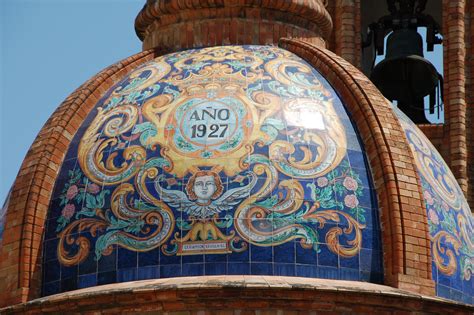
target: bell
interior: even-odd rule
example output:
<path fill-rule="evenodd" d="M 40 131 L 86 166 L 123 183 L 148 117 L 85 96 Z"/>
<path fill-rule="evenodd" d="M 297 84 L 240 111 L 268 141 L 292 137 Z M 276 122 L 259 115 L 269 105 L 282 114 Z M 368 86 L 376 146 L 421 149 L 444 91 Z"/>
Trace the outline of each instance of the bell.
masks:
<path fill-rule="evenodd" d="M 392 101 L 397 100 L 399 104 L 399 108 L 412 118 L 412 120 L 418 123 L 423 123 L 428 122 L 425 117 L 424 112 L 424 102 L 422 101 L 425 96 L 432 94 L 437 87 L 439 82 L 439 76 L 437 70 L 429 61 L 424 58 L 423 49 L 423 44 L 421 35 L 412 29 L 401 29 L 393 31 L 387 40 L 387 51 L 386 58 L 377 65 L 373 70 L 371 76 L 371 80 L 379 89 L 386 98 Z"/>

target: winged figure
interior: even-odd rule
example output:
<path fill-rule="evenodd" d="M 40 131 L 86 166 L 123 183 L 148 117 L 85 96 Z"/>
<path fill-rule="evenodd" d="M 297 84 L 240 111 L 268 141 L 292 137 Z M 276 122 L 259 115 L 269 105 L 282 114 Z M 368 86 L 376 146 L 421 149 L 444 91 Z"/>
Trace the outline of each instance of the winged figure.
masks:
<path fill-rule="evenodd" d="M 215 214 L 224 211 L 230 210 L 243 199 L 249 196 L 251 190 L 255 185 L 257 181 L 257 177 L 252 171 L 246 174 L 249 178 L 249 183 L 242 187 L 238 187 L 223 193 L 223 185 L 221 180 L 217 173 L 210 171 L 198 171 L 191 177 L 185 187 L 186 193 L 181 191 L 165 189 L 160 184 L 164 179 L 164 175 L 160 175 L 155 181 L 155 188 L 162 200 L 171 206 L 190 215 L 203 219 L 210 217 Z"/>

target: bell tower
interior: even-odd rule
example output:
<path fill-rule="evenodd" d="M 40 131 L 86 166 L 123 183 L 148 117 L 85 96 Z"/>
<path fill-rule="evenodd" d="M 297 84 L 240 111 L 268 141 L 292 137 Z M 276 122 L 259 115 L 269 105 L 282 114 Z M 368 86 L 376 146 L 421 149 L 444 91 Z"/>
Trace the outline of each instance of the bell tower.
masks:
<path fill-rule="evenodd" d="M 468 200 L 470 207 L 474 209 L 474 166 L 469 163 L 474 157 L 474 130 L 472 126 L 474 113 L 474 64 L 473 37 L 468 34 L 473 34 L 474 26 L 474 1 L 470 0 L 453 1 L 439 0 L 417 1 L 394 1 L 356 0 L 354 1 L 339 1 L 345 3 L 347 14 L 342 16 L 338 14 L 338 0 L 334 9 L 329 8 L 334 21 L 336 34 L 339 28 L 343 33 L 339 36 L 333 36 L 329 46 L 338 51 L 338 47 L 344 47 L 339 51 L 344 57 L 363 70 L 366 75 L 373 75 L 372 80 L 377 81 L 379 75 L 386 73 L 379 68 L 372 72 L 372 64 L 376 56 L 373 49 L 359 49 L 363 40 L 367 37 L 370 24 L 389 12 L 400 9 L 400 3 L 413 4 L 415 12 L 417 7 L 423 10 L 424 14 L 432 17 L 434 22 L 438 24 L 440 34 L 443 38 L 443 61 L 444 69 L 441 75 L 444 79 L 442 92 L 438 93 L 443 95 L 444 123 L 432 123 L 423 122 L 423 118 L 417 121 L 418 125 L 437 148 L 449 165 Z M 435 74 L 432 70 L 415 81 L 414 87 L 419 87 L 423 83 L 434 81 Z M 351 41 L 345 35 L 356 31 L 359 26 L 363 38 L 355 36 Z M 391 50 L 390 45 L 393 38 L 387 42 L 387 54 Z M 400 45 L 397 45 L 395 49 L 400 49 Z"/>

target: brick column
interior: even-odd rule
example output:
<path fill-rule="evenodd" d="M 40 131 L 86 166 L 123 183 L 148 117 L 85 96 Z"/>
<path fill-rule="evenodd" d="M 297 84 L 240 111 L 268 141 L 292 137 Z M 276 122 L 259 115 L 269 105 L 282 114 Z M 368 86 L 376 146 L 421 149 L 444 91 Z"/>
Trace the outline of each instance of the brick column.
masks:
<path fill-rule="evenodd" d="M 361 9 L 360 0 L 335 0 L 335 18 L 334 22 L 335 46 L 335 53 L 351 63 L 359 69 L 361 65 Z"/>
<path fill-rule="evenodd" d="M 467 114 L 467 136 L 467 141 L 468 161 L 470 161 L 468 164 L 468 191 L 467 198 L 471 209 L 474 213 L 474 133 L 474 60 L 474 0 L 468 0 L 466 7 L 466 22 L 467 24 L 465 37 L 467 53 L 466 56 L 466 92 Z"/>
<path fill-rule="evenodd" d="M 448 138 L 450 153 L 447 161 L 463 192 L 467 195 L 468 186 L 467 165 L 468 161 L 467 148 L 466 125 L 466 63 L 465 28 L 465 16 L 466 0 L 459 0 L 455 1 L 447 0 L 443 0 L 443 30 L 444 40 L 445 96 L 445 122 L 448 129 Z"/>

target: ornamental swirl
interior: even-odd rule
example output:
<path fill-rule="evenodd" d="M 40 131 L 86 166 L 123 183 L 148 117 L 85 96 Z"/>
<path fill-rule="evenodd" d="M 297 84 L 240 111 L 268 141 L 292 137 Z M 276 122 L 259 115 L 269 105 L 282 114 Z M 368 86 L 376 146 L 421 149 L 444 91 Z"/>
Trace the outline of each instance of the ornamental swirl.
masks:
<path fill-rule="evenodd" d="M 352 168 L 348 159 L 346 129 L 335 108 L 336 96 L 309 65 L 290 53 L 277 48 L 239 47 L 215 47 L 162 56 L 134 71 L 107 94 L 92 115 L 91 123 L 80 138 L 77 156 L 79 167 L 70 173 L 60 198 L 63 209 L 57 221 L 57 230 L 59 234 L 58 257 L 61 264 L 71 266 L 82 263 L 93 251 L 97 260 L 112 253 L 117 246 L 137 253 L 159 249 L 164 257 L 238 253 L 247 251 L 250 246 L 278 246 L 295 240 L 306 250 L 320 252 L 323 245 L 342 259 L 354 257 L 361 251 L 368 204 L 361 204 L 363 196 L 371 191 L 362 183 L 360 172 Z"/>

